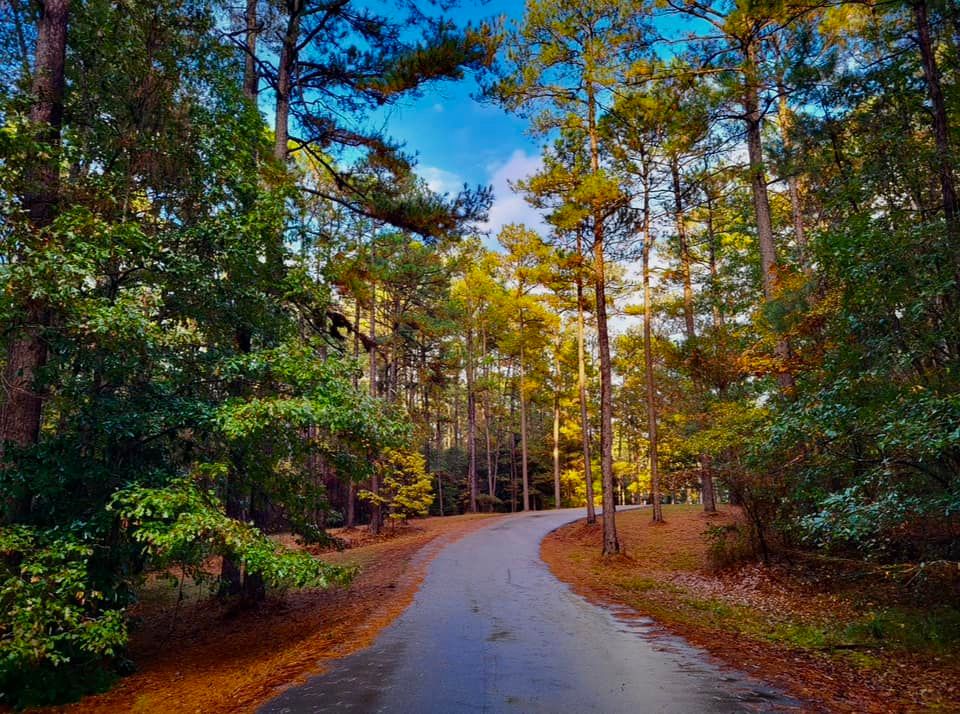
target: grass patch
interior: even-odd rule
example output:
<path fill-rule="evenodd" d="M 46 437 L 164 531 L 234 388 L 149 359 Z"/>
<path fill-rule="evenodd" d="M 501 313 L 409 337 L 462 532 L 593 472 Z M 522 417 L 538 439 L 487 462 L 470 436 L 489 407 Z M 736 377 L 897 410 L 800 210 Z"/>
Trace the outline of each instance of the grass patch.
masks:
<path fill-rule="evenodd" d="M 643 593 L 655 591 L 672 594 L 679 594 L 684 592 L 682 589 L 670 583 L 660 581 L 653 578 L 637 576 L 618 580 L 618 585 L 628 590 L 638 593 Z"/>
<path fill-rule="evenodd" d="M 855 563 L 835 564 L 784 559 L 767 568 L 756 564 L 748 531 L 740 524 L 735 509 L 709 519 L 696 507 L 666 506 L 664 525 L 651 526 L 649 510 L 618 514 L 618 531 L 628 556 L 623 559 L 602 559 L 597 532 L 575 524 L 546 539 L 540 552 L 556 575 L 602 602 L 620 601 L 736 666 L 747 668 L 804 698 L 823 704 L 827 710 L 866 712 L 939 710 L 960 712 L 960 669 L 960 608 L 945 590 L 940 598 L 920 600 L 912 592 L 857 568 Z"/>
<path fill-rule="evenodd" d="M 921 611 L 890 608 L 868 613 L 845 627 L 843 633 L 846 639 L 853 642 L 881 645 L 888 648 L 913 652 L 924 652 L 936 655 L 955 653 L 960 641 L 960 610 L 947 606 Z"/>

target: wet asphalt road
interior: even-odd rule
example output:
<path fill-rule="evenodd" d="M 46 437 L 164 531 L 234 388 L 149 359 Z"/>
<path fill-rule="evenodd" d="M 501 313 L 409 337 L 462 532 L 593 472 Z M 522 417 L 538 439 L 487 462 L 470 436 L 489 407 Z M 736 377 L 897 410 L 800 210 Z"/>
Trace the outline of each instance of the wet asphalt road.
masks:
<path fill-rule="evenodd" d="M 367 649 L 335 663 L 329 671 L 279 695 L 259 710 L 263 714 L 337 712 L 457 713 L 461 712 L 616 713 L 674 712 L 680 714 L 703 712 L 759 712 L 797 710 L 801 705 L 741 673 L 717 666 L 703 653 L 675 638 L 650 637 L 650 622 L 618 619 L 615 612 L 588 603 L 555 578 L 539 558 L 539 542 L 553 529 L 584 515 L 579 509 L 512 515 L 445 547 L 433 562 L 413 604 Z"/>

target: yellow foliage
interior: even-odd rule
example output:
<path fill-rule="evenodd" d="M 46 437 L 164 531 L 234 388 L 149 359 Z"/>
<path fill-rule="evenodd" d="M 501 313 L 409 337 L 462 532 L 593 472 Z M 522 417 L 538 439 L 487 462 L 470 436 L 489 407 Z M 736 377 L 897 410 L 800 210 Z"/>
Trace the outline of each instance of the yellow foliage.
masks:
<path fill-rule="evenodd" d="M 381 479 L 380 495 L 364 490 L 359 496 L 366 501 L 377 503 L 388 509 L 390 520 L 404 521 L 411 517 L 426 516 L 433 498 L 432 477 L 426 470 L 426 463 L 423 455 L 416 451 L 401 449 L 387 449 L 383 454 L 377 466 Z"/>

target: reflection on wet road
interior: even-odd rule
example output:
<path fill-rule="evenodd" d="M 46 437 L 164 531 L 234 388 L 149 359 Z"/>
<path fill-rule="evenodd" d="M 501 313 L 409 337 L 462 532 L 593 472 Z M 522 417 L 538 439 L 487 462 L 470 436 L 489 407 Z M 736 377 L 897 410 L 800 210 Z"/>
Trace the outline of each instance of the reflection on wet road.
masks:
<path fill-rule="evenodd" d="M 259 709 L 264 714 L 334 712 L 456 713 L 461 712 L 625 713 L 652 712 L 763 712 L 799 709 L 801 705 L 741 673 L 718 667 L 707 656 L 678 639 L 644 636 L 650 622 L 621 619 L 613 611 L 591 605 L 555 578 L 539 558 L 539 542 L 548 532 L 584 514 L 576 509 L 511 516 L 446 547 L 434 560 L 413 604 L 366 650 L 335 663 L 328 672 L 287 691 Z"/>

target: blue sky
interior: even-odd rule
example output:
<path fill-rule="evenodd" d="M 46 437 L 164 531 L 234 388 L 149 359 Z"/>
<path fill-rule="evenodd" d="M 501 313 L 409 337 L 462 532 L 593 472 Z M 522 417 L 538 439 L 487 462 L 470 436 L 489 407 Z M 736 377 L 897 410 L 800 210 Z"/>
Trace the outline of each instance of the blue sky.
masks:
<path fill-rule="evenodd" d="M 479 88 L 474 78 L 469 77 L 460 82 L 444 82 L 429 85 L 419 98 L 406 100 L 391 108 L 383 118 L 387 134 L 405 144 L 406 151 L 418 155 L 418 171 L 434 189 L 443 192 L 457 192 L 465 182 L 471 185 L 493 185 L 494 201 L 488 225 L 482 226 L 494 234 L 502 224 L 513 222 L 539 223 L 537 214 L 509 189 L 509 182 L 529 175 L 539 167 L 540 142 L 526 135 L 526 121 L 508 114 L 496 104 L 475 100 Z M 450 14 L 459 24 L 474 23 L 496 16 L 521 19 L 524 7 L 522 0 L 462 0 L 461 6 Z"/>
<path fill-rule="evenodd" d="M 489 234 L 484 242 L 491 248 L 496 246 L 496 237 L 501 226 L 510 223 L 523 223 L 547 235 L 548 229 L 538 212 L 511 190 L 510 184 L 535 172 L 540 166 L 541 147 L 545 140 L 527 134 L 527 121 L 507 113 L 497 105 L 475 99 L 480 89 L 472 76 L 463 81 L 432 84 L 424 89 L 421 97 L 405 100 L 376 118 L 388 136 L 403 143 L 407 152 L 418 156 L 418 171 L 435 191 L 453 193 L 461 189 L 463 184 L 492 186 L 494 196 L 488 222 L 479 227 Z M 521 21 L 524 12 L 525 0 L 461 0 L 461 5 L 450 14 L 460 25 L 500 16 Z M 663 35 L 680 36 L 696 28 L 696 24 L 666 14 L 654 22 Z M 617 334 L 637 324 L 639 320 L 615 311 L 611 321 L 611 329 Z M 637 279 L 639 267 L 634 263 L 626 264 L 629 279 Z M 658 48 L 661 55 L 669 55 L 675 50 L 668 44 Z M 661 261 L 655 256 L 654 262 L 658 267 Z"/>
<path fill-rule="evenodd" d="M 421 97 L 402 101 L 377 119 L 384 127 L 387 135 L 403 143 L 406 151 L 418 157 L 418 171 L 435 191 L 454 193 L 466 183 L 472 185 L 491 185 L 495 194 L 489 220 L 482 228 L 492 233 L 487 245 L 492 245 L 499 227 L 507 223 L 522 222 L 545 231 L 546 227 L 538 214 L 510 189 L 510 183 L 530 175 L 539 168 L 542 139 L 533 138 L 527 132 L 527 122 L 506 112 L 496 104 L 475 99 L 480 90 L 474 77 L 467 77 L 464 81 L 435 83 L 425 88 Z M 460 0 L 460 5 L 448 14 L 460 26 L 497 17 L 520 21 L 524 12 L 525 0 Z M 674 17 L 664 16 L 655 21 L 661 32 L 672 34 L 690 30 L 692 25 Z M 661 48 L 662 54 L 671 52 L 669 46 Z"/>

